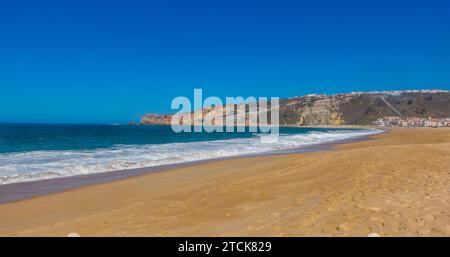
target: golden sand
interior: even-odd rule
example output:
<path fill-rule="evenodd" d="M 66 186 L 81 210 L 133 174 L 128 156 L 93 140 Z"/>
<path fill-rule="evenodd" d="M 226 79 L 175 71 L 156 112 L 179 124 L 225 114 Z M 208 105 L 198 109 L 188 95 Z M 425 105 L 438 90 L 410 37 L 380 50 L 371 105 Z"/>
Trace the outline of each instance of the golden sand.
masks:
<path fill-rule="evenodd" d="M 366 236 L 370 233 L 377 233 L 382 236 L 414 235 L 427 236 L 450 235 L 450 129 L 393 129 L 388 133 L 374 136 L 371 140 L 336 146 L 334 151 L 299 154 L 268 156 L 211 162 L 171 170 L 34 198 L 17 202 L 0 205 L 0 235 L 27 236 L 66 236 L 70 233 L 77 233 L 83 236 L 133 236 L 137 235 L 152 236 Z"/>

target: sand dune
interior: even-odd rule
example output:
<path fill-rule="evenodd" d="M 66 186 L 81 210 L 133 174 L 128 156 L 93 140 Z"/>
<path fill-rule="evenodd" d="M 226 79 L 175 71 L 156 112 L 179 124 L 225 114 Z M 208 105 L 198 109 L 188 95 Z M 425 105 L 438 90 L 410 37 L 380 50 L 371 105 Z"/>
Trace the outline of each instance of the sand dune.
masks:
<path fill-rule="evenodd" d="M 113 236 L 307 236 L 366 236 L 370 233 L 377 233 L 382 236 L 431 236 L 450 235 L 450 129 L 393 129 L 388 133 L 374 136 L 371 140 L 336 146 L 334 151 L 299 154 L 257 157 L 206 163 L 99 185 L 91 186 L 17 202 L 0 205 L 0 235 L 21 236 L 64 236 L 74 232 L 84 236 L 114 235 Z"/>

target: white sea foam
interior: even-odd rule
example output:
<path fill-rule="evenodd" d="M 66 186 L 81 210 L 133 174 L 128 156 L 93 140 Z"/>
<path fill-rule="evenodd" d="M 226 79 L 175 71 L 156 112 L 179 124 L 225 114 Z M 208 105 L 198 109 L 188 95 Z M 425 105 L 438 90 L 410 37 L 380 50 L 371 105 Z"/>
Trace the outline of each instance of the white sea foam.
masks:
<path fill-rule="evenodd" d="M 294 149 L 305 146 L 327 143 L 379 133 L 381 130 L 335 130 L 324 132 L 315 131 L 303 134 L 280 134 L 278 142 L 267 144 L 260 141 L 258 137 L 223 140 L 181 143 L 138 145 L 119 145 L 106 149 L 86 150 L 40 151 L 0 154 L 0 184 L 5 184 L 87 174 L 156 166 L 223 157 L 228 157 L 249 154 L 256 154 L 274 151 Z"/>

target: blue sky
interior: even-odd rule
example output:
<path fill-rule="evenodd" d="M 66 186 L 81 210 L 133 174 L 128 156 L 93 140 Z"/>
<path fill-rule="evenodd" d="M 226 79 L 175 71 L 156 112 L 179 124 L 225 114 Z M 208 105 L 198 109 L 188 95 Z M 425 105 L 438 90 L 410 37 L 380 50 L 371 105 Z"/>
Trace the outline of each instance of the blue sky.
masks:
<path fill-rule="evenodd" d="M 433 88 L 450 89 L 450 1 L 402 1 L 396 0 L 366 1 L 362 0 L 324 1 L 169 1 L 22 1 L 18 0 L 0 3 L 0 122 L 125 122 L 138 119 L 144 113 L 169 113 L 172 98 L 180 95 L 192 96 L 194 88 L 203 88 L 204 96 L 272 96 L 285 97 L 313 93 L 327 93 L 373 90 Z"/>

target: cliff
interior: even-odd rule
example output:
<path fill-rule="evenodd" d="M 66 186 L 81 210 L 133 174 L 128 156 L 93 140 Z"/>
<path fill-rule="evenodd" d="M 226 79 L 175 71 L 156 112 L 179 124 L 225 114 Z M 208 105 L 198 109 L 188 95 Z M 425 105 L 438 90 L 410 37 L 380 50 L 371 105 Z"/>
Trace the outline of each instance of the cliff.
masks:
<path fill-rule="evenodd" d="M 280 99 L 280 125 L 297 125 L 301 126 L 322 125 L 369 125 L 378 118 L 389 116 L 419 117 L 444 118 L 450 117 L 450 92 L 441 90 L 410 90 L 404 91 L 363 92 L 331 95 L 309 95 L 284 99 Z M 142 117 L 141 124 L 170 124 L 172 115 L 157 115 L 153 114 Z M 200 112 L 204 115 L 219 109 L 206 108 Z M 245 125 L 249 125 L 247 121 Z"/>

